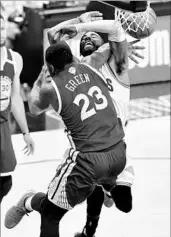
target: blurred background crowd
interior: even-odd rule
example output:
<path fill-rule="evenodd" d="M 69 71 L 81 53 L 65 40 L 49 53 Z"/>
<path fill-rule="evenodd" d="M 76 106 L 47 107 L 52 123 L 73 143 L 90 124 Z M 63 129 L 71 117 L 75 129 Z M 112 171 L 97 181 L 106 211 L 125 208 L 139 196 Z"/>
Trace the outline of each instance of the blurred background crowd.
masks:
<path fill-rule="evenodd" d="M 27 102 L 27 96 L 39 74 L 43 63 L 43 54 L 45 46 L 45 41 L 44 41 L 46 30 L 58 23 L 78 16 L 87 11 L 98 10 L 102 12 L 105 19 L 113 19 L 114 13 L 114 8 L 108 5 L 104 5 L 105 2 L 112 5 L 112 1 L 1 1 L 0 4 L 1 12 L 5 17 L 7 21 L 7 33 L 8 37 L 7 42 L 7 47 L 11 48 L 21 54 L 23 58 L 24 64 L 23 70 L 21 76 L 21 92 L 25 105 L 26 113 L 30 131 L 39 131 L 41 130 L 57 128 L 61 126 L 61 122 L 52 111 L 49 111 L 45 114 L 35 117 L 29 113 Z M 131 112 L 130 119 L 135 119 L 139 116 L 144 117 L 163 115 L 170 113 L 170 104 L 168 108 L 170 89 L 170 24 L 171 2 L 167 0 L 162 1 L 151 1 L 151 6 L 157 14 L 158 20 L 156 31 L 152 36 L 142 41 L 142 42 L 146 48 L 144 52 L 142 52 L 145 58 L 137 65 L 130 62 L 131 91 L 132 89 L 131 97 L 133 106 Z M 138 107 L 136 103 L 142 103 L 142 99 L 146 99 L 150 98 L 154 100 L 146 100 L 151 107 L 157 111 L 156 113 Z M 11 115 L 11 127 L 12 133 L 19 133 L 20 131 L 13 117 Z M 75 45 L 79 45 L 77 38 L 72 45 L 72 49 L 76 51 Z M 162 108 L 158 114 L 158 104 Z M 104 36 L 103 36 L 106 41 L 105 34 Z"/>

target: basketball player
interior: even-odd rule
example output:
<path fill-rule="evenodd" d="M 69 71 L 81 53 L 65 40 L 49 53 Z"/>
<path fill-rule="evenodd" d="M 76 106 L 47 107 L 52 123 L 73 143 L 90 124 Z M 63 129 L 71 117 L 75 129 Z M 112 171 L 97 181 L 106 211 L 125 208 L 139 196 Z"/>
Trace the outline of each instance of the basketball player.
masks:
<path fill-rule="evenodd" d="M 120 53 L 115 51 L 117 50 L 112 50 L 112 55 L 108 61 L 99 70 L 103 75 L 108 86 L 109 91 L 115 105 L 117 109 L 118 116 L 122 119 L 123 126 L 125 126 L 127 119 L 128 108 L 127 107 L 129 102 L 130 96 L 130 83 L 128 75 L 128 68 L 126 63 L 126 67 L 120 67 L 118 74 L 116 71 L 115 58 Z M 128 212 L 132 209 L 132 202 L 131 187 L 133 183 L 134 173 L 132 165 L 127 162 L 127 165 L 123 172 L 121 173 L 116 182 L 117 186 L 115 188 L 115 204 L 121 211 Z M 84 229 L 82 234 L 75 235 L 78 237 L 85 236 L 91 237 L 94 235 L 98 222 L 103 202 L 104 202 L 104 195 L 101 187 L 97 186 L 93 193 L 88 197 L 87 202 L 87 221 Z M 80 49 L 81 55 L 85 57 L 93 53 L 103 44 L 103 40 L 97 33 L 93 32 L 88 32 L 83 35 L 80 42 Z M 63 29 L 63 33 L 66 33 L 73 37 L 77 34 L 76 29 L 71 26 L 65 28 L 65 32 Z M 56 26 L 56 27 L 49 31 L 49 38 L 53 43 L 54 35 L 54 29 L 56 30 L 55 38 L 58 39 L 57 34 L 57 29 L 60 30 L 60 24 Z M 97 31 L 91 23 L 83 27 L 85 29 L 82 31 Z M 112 205 L 111 199 L 105 198 L 105 203 L 108 207 Z M 127 50 L 123 44 L 123 42 L 121 43 L 117 42 L 118 46 L 123 47 L 123 50 Z M 99 23 L 101 26 L 100 32 L 104 32 L 103 24 Z M 133 51 L 137 57 L 144 58 L 134 51 Z M 138 47 L 135 49 L 144 49 L 144 47 Z M 137 64 L 137 59 L 132 58 L 132 54 L 131 57 Z M 76 25 L 78 29 L 80 25 Z M 121 65 L 118 60 L 118 65 Z M 110 186 L 106 188 L 110 189 Z M 65 22 L 62 23 L 64 26 Z"/>
<path fill-rule="evenodd" d="M 26 213 L 34 209 L 40 212 L 42 217 L 42 221 L 41 236 L 55 236 L 58 230 L 58 226 L 56 224 L 62 217 L 65 214 L 66 210 L 62 210 L 57 207 L 55 208 L 47 198 L 45 198 L 45 194 L 39 193 L 35 194 L 29 191 L 20 201 L 17 206 L 15 206 L 7 213 L 6 218 L 5 224 L 7 228 L 11 228 L 15 227 Z M 97 68 L 101 67 L 100 66 L 100 62 L 102 64 L 109 58 L 110 52 L 108 46 L 105 51 L 101 48 L 98 50 L 96 56 L 94 53 L 91 57 L 87 57 L 83 60 Z M 70 170 L 69 161 L 63 163 L 58 169 L 57 176 L 60 175 L 58 178 L 61 182 L 63 177 L 65 185 L 65 178 L 67 178 L 63 170 L 66 166 Z M 43 100 L 46 106 L 38 105 L 41 109 L 40 111 L 32 102 L 31 111 L 35 113 L 39 113 L 48 107 L 47 99 L 48 94 L 50 90 L 46 91 L 46 98 Z M 43 78 L 44 73 L 43 71 L 35 85 L 35 92 L 33 89 L 33 94 L 36 100 L 39 100 L 39 98 L 36 94 L 36 87 L 38 90 L 41 85 Z M 58 187 L 58 180 L 54 179 L 51 185 L 50 184 L 50 189 L 49 193 L 53 192 L 53 188 L 57 191 Z M 67 202 L 65 198 L 61 195 L 61 201 L 63 204 L 59 201 L 57 205 L 63 207 L 67 209 Z M 78 81 L 74 83 L 74 81 L 70 79 L 70 84 L 65 85 L 71 91 L 75 90 L 75 86 Z M 78 186 L 76 186 L 77 190 L 82 189 L 81 185 L 78 181 Z M 74 192 L 73 198 L 77 203 L 77 197 Z M 71 75 L 75 71 L 73 67 L 70 71 Z M 57 95 L 59 96 L 59 92 L 57 89 Z M 69 122 L 70 120 L 69 118 L 65 121 Z M 74 178 L 74 176 L 72 173 L 71 177 Z M 71 101 L 69 97 L 67 101 Z M 48 213 L 49 217 L 45 217 Z M 107 165 L 106 160 L 104 165 Z M 83 202 L 84 199 L 80 196 Z M 105 52 L 108 54 L 105 56 Z M 48 81 L 51 78 L 47 78 Z M 46 89 L 43 86 L 42 89 Z M 64 99 L 67 99 L 66 95 Z M 64 192 L 61 190 L 64 195 L 65 191 Z M 60 192 L 56 192 L 59 194 L 60 196 Z M 88 142 L 92 145 L 91 143 L 91 141 Z M 73 111 L 74 115 L 76 113 Z M 117 178 L 115 176 L 114 180 Z M 83 137 L 81 140 L 83 141 Z M 57 195 L 53 195 L 54 197 Z M 94 65 L 93 60 L 95 63 Z M 55 62 L 58 63 L 58 61 Z M 92 109 L 91 112 L 92 114 Z M 66 179 L 69 180 L 71 179 Z"/>
<path fill-rule="evenodd" d="M 23 64 L 21 56 L 17 53 L 5 47 L 6 35 L 6 27 L 4 18 L 0 14 L 0 52 L 1 56 L 0 65 L 0 84 L 1 88 L 0 99 L 0 141 L 1 139 L 0 154 L 0 204 L 3 198 L 3 197 L 7 195 L 10 190 L 12 186 L 12 172 L 14 171 L 16 164 L 16 160 L 12 144 L 11 137 L 11 133 L 9 125 L 9 114 L 11 110 L 22 131 L 24 140 L 26 144 L 25 151 L 28 155 L 34 152 L 34 143 L 30 136 L 26 120 L 23 102 L 20 93 L 20 82 L 19 78 L 22 70 Z"/>
<path fill-rule="evenodd" d="M 35 83 L 29 98 L 30 111 L 35 114 L 39 114 L 44 111 L 51 105 L 56 112 L 63 118 L 71 144 L 71 148 L 67 157 L 58 169 L 56 174 L 49 186 L 48 194 L 46 195 L 40 193 L 34 194 L 30 192 L 23 196 L 17 205 L 12 207 L 7 213 L 5 221 L 6 228 L 13 228 L 29 210 L 36 210 L 40 212 L 41 216 L 41 237 L 55 237 L 59 236 L 59 222 L 65 213 L 76 205 L 84 201 L 93 191 L 96 185 L 101 185 L 109 180 L 114 179 L 121 173 L 125 166 L 126 162 L 126 148 L 123 140 L 124 134 L 121 121 L 117 117 L 116 111 L 111 98 L 107 87 L 99 71 L 95 69 L 100 67 L 109 57 L 110 51 L 108 48 L 103 52 L 103 61 L 100 49 L 95 57 L 93 54 L 85 58 L 81 64 L 75 61 L 70 49 L 66 42 L 61 41 L 57 44 L 51 45 L 46 51 L 45 57 L 50 75 L 52 77 L 39 77 Z"/>

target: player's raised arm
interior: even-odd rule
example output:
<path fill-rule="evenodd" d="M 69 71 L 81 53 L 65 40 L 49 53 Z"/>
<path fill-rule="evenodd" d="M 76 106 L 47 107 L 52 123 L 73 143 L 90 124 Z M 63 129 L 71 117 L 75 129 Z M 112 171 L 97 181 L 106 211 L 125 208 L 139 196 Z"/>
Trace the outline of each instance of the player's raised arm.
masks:
<path fill-rule="evenodd" d="M 14 56 L 16 64 L 16 70 L 14 78 L 12 87 L 11 100 L 11 110 L 24 136 L 25 137 L 23 137 L 26 144 L 25 151 L 28 155 L 34 152 L 34 142 L 31 137 L 29 133 L 29 131 L 25 114 L 25 111 L 23 101 L 20 92 L 20 74 L 22 70 L 23 66 L 23 62 L 22 58 L 19 53 L 18 55 L 15 51 Z"/>
<path fill-rule="evenodd" d="M 68 25 L 74 25 L 80 23 L 92 22 L 93 21 L 102 20 L 103 18 L 102 13 L 101 13 L 98 11 L 90 11 L 92 12 L 87 12 L 80 15 L 79 17 L 68 20 L 60 23 L 49 29 L 47 33 L 48 35 L 49 43 L 51 44 L 56 43 L 61 40 L 61 38 L 64 36 L 60 32 L 61 29 Z"/>
<path fill-rule="evenodd" d="M 28 101 L 30 112 L 35 115 L 38 115 L 42 113 L 48 109 L 55 97 L 55 93 L 54 89 L 52 85 L 52 79 L 48 73 L 47 70 L 46 66 L 45 65 L 42 69 L 41 73 L 39 74 L 38 78 L 35 82 L 30 94 L 29 93 Z"/>
<path fill-rule="evenodd" d="M 84 23 L 75 25 L 67 26 L 62 29 L 62 33 L 67 34 L 71 37 L 70 38 L 74 37 L 77 33 L 81 32 L 96 31 L 94 32 L 108 33 L 109 35 L 110 49 L 111 47 L 112 54 L 115 59 L 113 62 L 115 63 L 116 72 L 120 75 L 125 72 L 128 66 L 127 42 L 126 40 L 125 33 L 121 26 L 119 28 L 114 20 L 99 20 L 99 21 L 88 23 Z M 106 62 L 106 57 L 104 57 L 104 61 L 102 60 L 104 62 L 99 61 L 99 66 Z M 95 54 L 91 56 L 95 58 Z M 98 55 L 97 53 L 97 57 L 99 58 Z"/>
<path fill-rule="evenodd" d="M 21 56 L 17 53 L 15 51 L 14 55 L 16 63 L 16 68 L 17 68 L 15 73 L 14 80 L 12 87 L 11 100 L 11 109 L 14 116 L 20 127 L 22 132 L 25 133 L 29 133 L 29 132 L 26 120 L 24 107 L 22 98 L 20 92 L 20 74 L 22 70 L 23 66 L 23 60 Z"/>

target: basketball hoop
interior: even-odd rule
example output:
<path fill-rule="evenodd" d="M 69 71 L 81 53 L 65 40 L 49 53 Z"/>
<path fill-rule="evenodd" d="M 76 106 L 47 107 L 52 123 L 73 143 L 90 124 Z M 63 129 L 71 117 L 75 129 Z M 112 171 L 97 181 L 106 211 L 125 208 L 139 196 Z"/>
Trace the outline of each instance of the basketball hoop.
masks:
<path fill-rule="evenodd" d="M 148 5 L 146 10 L 142 12 L 134 13 L 115 7 L 115 20 L 117 24 L 115 25 L 119 26 L 117 27 L 124 26 L 123 28 L 126 32 L 128 31 L 132 31 L 137 32 L 140 28 L 143 32 L 145 30 L 143 29 L 149 28 L 151 23 L 149 19 L 150 6 L 150 2 L 148 2 Z M 141 20 L 136 20 L 139 19 Z"/>

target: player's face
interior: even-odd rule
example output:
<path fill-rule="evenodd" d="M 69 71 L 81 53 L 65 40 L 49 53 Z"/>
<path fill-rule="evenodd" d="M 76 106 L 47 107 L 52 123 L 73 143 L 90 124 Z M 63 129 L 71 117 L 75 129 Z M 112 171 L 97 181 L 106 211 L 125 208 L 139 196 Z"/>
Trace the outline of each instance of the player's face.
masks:
<path fill-rule="evenodd" d="M 80 46 L 80 51 L 81 55 L 85 56 L 90 55 L 96 50 L 103 44 L 103 40 L 100 36 L 100 35 L 94 32 L 87 32 L 86 35 L 85 33 L 81 39 Z"/>
<path fill-rule="evenodd" d="M 5 45 L 6 37 L 6 27 L 5 22 L 1 17 L 0 19 L 0 47 L 4 46 Z"/>

